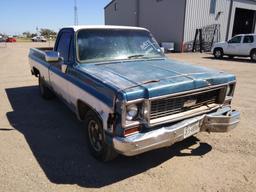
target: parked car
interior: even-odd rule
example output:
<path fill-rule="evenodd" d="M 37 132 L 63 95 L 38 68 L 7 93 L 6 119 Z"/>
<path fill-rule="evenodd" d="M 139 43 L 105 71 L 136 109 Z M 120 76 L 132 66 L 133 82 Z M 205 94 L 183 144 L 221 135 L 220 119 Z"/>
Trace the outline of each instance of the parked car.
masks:
<path fill-rule="evenodd" d="M 6 42 L 6 40 L 2 37 L 0 37 L 0 42 Z"/>
<path fill-rule="evenodd" d="M 216 59 L 221 59 L 225 55 L 230 56 L 228 57 L 232 58 L 236 56 L 243 57 L 250 57 L 252 61 L 256 62 L 256 34 L 242 34 L 240 35 L 234 36 L 232 39 L 227 42 L 222 42 L 214 44 L 213 48 L 212 49 L 213 54 Z"/>
<path fill-rule="evenodd" d="M 34 42 L 47 42 L 47 39 L 45 37 L 41 36 L 36 36 L 30 39 Z"/>
<path fill-rule="evenodd" d="M 38 77 L 39 89 L 43 98 L 50 99 L 55 95 L 59 96 L 77 116 L 79 120 L 84 121 L 88 147 L 94 157 L 105 161 L 113 159 L 118 153 L 128 156 L 132 156 L 163 147 L 169 146 L 176 142 L 183 140 L 202 131 L 213 132 L 227 132 L 235 128 L 239 121 L 240 113 L 230 107 L 236 84 L 236 77 L 228 73 L 183 63 L 166 58 L 150 32 L 143 28 L 115 26 L 77 26 L 60 29 L 54 48 L 30 48 L 29 59 L 32 74 Z"/>
<path fill-rule="evenodd" d="M 6 42 L 16 42 L 16 39 L 13 37 L 8 37 L 6 40 Z"/>

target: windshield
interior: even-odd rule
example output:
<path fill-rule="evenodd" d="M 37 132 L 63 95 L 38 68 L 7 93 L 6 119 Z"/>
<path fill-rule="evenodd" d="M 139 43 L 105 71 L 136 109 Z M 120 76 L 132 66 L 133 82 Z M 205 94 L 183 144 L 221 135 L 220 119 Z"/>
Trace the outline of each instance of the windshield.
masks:
<path fill-rule="evenodd" d="M 94 29 L 90 30 L 86 30 L 82 30 L 78 32 L 77 40 L 78 48 L 78 57 L 79 61 L 84 63 L 93 62 L 100 62 L 116 60 L 129 59 L 148 58 L 146 59 L 155 58 L 160 58 L 164 56 L 159 46 L 151 34 L 147 31 L 143 30 L 109 29 Z"/>

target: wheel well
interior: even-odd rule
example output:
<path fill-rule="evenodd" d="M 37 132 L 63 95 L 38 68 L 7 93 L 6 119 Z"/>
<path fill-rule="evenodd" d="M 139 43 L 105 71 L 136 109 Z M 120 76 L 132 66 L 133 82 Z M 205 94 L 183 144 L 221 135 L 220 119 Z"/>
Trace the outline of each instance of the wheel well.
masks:
<path fill-rule="evenodd" d="M 256 50 L 255 48 L 254 48 L 250 51 L 250 56 L 254 50 L 255 52 Z"/>
<path fill-rule="evenodd" d="M 214 52 L 216 50 L 221 50 L 223 53 L 223 48 L 219 47 L 214 48 Z"/>
<path fill-rule="evenodd" d="M 93 111 L 95 114 L 96 115 L 98 116 L 100 120 L 102 120 L 100 116 L 97 111 L 90 106 L 84 102 L 80 100 L 78 100 L 77 104 L 78 110 L 78 114 L 80 119 L 83 120 L 84 120 L 85 116 L 85 114 L 89 111 Z"/>
<path fill-rule="evenodd" d="M 40 73 L 38 69 L 34 67 L 33 68 L 33 73 L 37 78 L 40 74 Z"/>

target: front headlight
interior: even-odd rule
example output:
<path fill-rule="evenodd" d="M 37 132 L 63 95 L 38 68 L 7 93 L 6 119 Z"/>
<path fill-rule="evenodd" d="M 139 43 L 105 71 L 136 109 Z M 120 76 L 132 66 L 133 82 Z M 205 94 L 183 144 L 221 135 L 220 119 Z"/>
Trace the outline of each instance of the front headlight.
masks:
<path fill-rule="evenodd" d="M 139 111 L 138 106 L 134 104 L 130 104 L 132 105 L 127 106 L 126 111 L 126 120 L 131 121 L 135 119 L 138 115 Z"/>

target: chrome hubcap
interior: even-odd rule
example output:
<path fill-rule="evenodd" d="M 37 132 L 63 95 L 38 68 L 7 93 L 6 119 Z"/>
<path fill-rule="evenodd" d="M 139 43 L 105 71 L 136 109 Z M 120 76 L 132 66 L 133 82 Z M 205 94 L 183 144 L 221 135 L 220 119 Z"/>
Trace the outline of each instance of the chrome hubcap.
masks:
<path fill-rule="evenodd" d="M 221 50 L 220 52 L 219 50 L 215 52 L 215 56 L 217 57 L 220 57 L 221 55 Z"/>
<path fill-rule="evenodd" d="M 96 151 L 101 151 L 102 149 L 103 139 L 103 135 L 102 131 L 99 127 L 98 123 L 94 120 L 90 120 L 88 126 L 89 137 L 91 145 L 94 149 Z"/>

